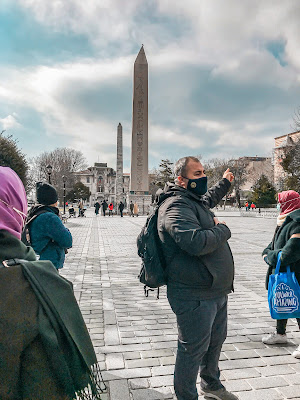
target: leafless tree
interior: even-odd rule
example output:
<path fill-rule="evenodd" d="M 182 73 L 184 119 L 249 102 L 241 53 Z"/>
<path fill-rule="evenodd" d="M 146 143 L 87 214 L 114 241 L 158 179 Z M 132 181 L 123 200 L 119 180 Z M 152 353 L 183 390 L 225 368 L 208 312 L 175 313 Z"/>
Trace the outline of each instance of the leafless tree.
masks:
<path fill-rule="evenodd" d="M 294 131 L 300 131 L 300 106 L 294 113 L 293 119 L 293 123 L 292 128 Z"/>
<path fill-rule="evenodd" d="M 63 196 L 63 183 L 62 176 L 66 176 L 66 189 L 67 191 L 71 190 L 76 182 L 75 173 L 86 168 L 86 160 L 82 152 L 69 148 L 58 148 L 50 152 L 45 152 L 38 156 L 30 160 L 30 174 L 33 187 L 37 181 L 48 181 L 47 165 L 52 165 L 51 184 L 57 189 L 60 200 Z"/>

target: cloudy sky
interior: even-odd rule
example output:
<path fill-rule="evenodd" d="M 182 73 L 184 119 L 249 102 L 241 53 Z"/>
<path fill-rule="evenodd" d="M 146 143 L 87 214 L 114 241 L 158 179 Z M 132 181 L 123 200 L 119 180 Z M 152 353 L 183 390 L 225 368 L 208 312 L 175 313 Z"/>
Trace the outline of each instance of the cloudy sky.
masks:
<path fill-rule="evenodd" d="M 18 139 L 20 146 L 29 157 L 62 146 L 70 146 L 83 152 L 90 164 L 100 161 L 115 167 L 116 135 L 118 122 L 122 122 L 124 133 L 125 170 L 129 171 L 130 163 L 133 63 L 143 43 L 149 64 L 149 167 L 157 166 L 161 158 L 175 159 L 188 154 L 195 155 L 201 154 L 203 158 L 271 155 L 274 137 L 290 132 L 294 112 L 300 105 L 300 0 L 294 0 L 86 0 L 0 0 L 0 130 L 4 129 Z"/>

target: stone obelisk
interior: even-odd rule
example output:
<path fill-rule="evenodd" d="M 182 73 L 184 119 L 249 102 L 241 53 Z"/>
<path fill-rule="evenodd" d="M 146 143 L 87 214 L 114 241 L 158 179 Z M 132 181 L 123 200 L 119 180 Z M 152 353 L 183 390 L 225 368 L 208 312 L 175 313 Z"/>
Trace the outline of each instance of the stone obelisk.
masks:
<path fill-rule="evenodd" d="M 130 187 L 130 191 L 136 194 L 148 194 L 149 189 L 148 166 L 148 65 L 144 49 L 144 47 L 142 46 L 135 61 L 134 66 L 133 97 L 132 137 L 131 175 Z"/>
<path fill-rule="evenodd" d="M 124 200 L 123 185 L 123 137 L 122 127 L 121 123 L 119 123 L 117 129 L 117 154 L 116 175 L 116 207 L 119 202 Z"/>
<path fill-rule="evenodd" d="M 152 201 L 152 197 L 149 193 L 148 160 L 148 64 L 143 45 L 142 45 L 134 64 L 133 95 L 132 137 L 131 165 L 130 190 L 129 200 L 138 205 L 140 215 L 141 214 L 146 214 Z"/>

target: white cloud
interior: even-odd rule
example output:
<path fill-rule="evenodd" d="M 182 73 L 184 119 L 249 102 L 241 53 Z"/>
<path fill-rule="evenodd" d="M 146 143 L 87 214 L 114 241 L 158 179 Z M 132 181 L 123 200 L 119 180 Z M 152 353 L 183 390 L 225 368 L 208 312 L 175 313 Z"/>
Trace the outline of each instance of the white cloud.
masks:
<path fill-rule="evenodd" d="M 15 113 L 12 114 L 14 115 L 9 115 L 4 118 L 0 118 L 0 124 L 2 124 L 3 131 L 4 130 L 9 130 L 11 129 L 20 127 L 21 125 L 17 120 L 17 114 Z"/>

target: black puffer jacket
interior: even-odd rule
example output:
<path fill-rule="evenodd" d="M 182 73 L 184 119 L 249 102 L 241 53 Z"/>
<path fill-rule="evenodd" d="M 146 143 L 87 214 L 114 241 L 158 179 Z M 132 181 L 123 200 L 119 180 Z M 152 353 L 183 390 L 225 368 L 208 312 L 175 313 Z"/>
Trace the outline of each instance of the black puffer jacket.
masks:
<path fill-rule="evenodd" d="M 265 260 L 269 265 L 269 267 L 266 278 L 266 289 L 268 286 L 269 274 L 275 273 L 275 269 L 277 262 L 278 253 L 282 251 L 280 272 L 286 271 L 286 266 L 290 265 L 291 269 L 295 274 L 298 281 L 300 284 L 300 238 L 290 238 L 294 234 L 300 233 L 300 208 L 288 214 L 281 227 L 277 227 L 272 241 L 263 251 L 262 255 L 267 255 L 267 259 Z"/>
<path fill-rule="evenodd" d="M 159 195 L 159 202 L 164 202 L 160 208 L 158 218 L 158 230 L 167 264 L 168 284 L 168 296 L 202 299 L 215 298 L 229 293 L 233 290 L 234 268 L 232 253 L 227 242 L 231 235 L 229 228 L 223 224 L 215 225 L 213 218 L 214 214 L 210 211 L 226 194 L 231 185 L 227 179 L 223 179 L 203 196 L 197 196 L 190 191 L 173 184 L 168 183 Z"/>

